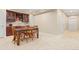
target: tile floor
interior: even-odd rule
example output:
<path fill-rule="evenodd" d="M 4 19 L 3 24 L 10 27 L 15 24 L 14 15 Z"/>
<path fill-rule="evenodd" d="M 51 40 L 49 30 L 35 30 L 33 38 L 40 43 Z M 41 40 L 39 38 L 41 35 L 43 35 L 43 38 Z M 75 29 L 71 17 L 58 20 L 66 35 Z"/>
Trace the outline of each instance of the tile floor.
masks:
<path fill-rule="evenodd" d="M 40 33 L 40 37 L 41 38 L 37 39 L 32 40 L 34 41 L 30 40 L 27 42 L 28 41 L 21 42 L 21 44 L 22 45 L 18 46 L 15 44 L 13 44 L 12 39 L 14 37 L 10 36 L 5 38 L 0 38 L 0 50 L 76 50 L 74 49 L 78 50 L 79 48 L 79 32 L 67 32 L 67 31 L 63 34 L 65 35 L 56 35 L 44 33 Z"/>

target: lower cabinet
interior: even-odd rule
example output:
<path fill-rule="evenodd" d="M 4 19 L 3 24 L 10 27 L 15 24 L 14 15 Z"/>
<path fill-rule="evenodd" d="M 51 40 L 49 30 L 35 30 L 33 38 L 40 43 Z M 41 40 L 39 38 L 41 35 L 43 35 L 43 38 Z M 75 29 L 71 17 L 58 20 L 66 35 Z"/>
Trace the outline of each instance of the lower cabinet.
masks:
<path fill-rule="evenodd" d="M 12 34 L 12 27 L 8 26 L 7 28 L 6 26 L 6 36 L 11 36 Z"/>

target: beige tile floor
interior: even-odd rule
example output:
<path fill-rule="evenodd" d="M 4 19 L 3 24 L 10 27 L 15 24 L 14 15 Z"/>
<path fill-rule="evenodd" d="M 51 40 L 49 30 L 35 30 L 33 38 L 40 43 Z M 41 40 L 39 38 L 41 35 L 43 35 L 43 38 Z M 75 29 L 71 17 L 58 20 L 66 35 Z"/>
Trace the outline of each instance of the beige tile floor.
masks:
<path fill-rule="evenodd" d="M 65 31 L 63 36 L 63 34 L 61 35 L 56 35 L 44 33 L 40 33 L 40 38 L 38 39 L 32 40 L 34 41 L 30 40 L 27 42 L 28 41 L 21 42 L 21 44 L 22 45 L 18 46 L 15 44 L 13 44 L 12 39 L 14 37 L 10 36 L 5 38 L 0 38 L 0 50 L 62 50 L 60 49 L 64 50 L 68 49 L 66 50 L 72 50 L 70 49 L 75 50 L 75 49 L 78 50 L 79 48 L 79 32 L 70 32 L 66 31 Z"/>
<path fill-rule="evenodd" d="M 74 32 L 70 31 L 72 32 L 68 31 L 65 31 L 64 34 L 65 37 L 76 38 L 78 38 L 79 36 L 79 31 Z"/>

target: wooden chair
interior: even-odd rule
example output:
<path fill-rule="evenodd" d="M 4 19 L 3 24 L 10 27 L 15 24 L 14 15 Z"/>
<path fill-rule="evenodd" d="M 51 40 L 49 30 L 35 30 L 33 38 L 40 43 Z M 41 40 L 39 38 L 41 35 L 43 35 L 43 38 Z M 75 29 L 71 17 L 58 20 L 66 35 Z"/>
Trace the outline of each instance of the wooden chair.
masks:
<path fill-rule="evenodd" d="M 29 38 L 31 38 L 33 41 L 34 35 L 33 30 L 29 29 L 25 31 L 25 36 L 27 36 L 28 34 Z M 31 26 L 28 25 L 25 27 L 29 28 Z"/>
<path fill-rule="evenodd" d="M 16 42 L 17 38 L 17 34 L 15 30 L 15 28 L 16 27 L 12 26 L 12 32 L 14 44 Z"/>
<path fill-rule="evenodd" d="M 29 38 L 32 38 L 32 41 L 36 36 L 37 32 L 36 28 L 38 28 L 38 26 L 34 26 L 32 27 L 36 29 L 32 30 L 29 30 L 27 33 L 29 34 Z"/>
<path fill-rule="evenodd" d="M 33 34 L 32 30 L 26 30 L 24 34 L 26 35 L 24 36 L 28 36 L 28 40 L 30 37 L 33 41 L 34 36 L 33 38 Z"/>
<path fill-rule="evenodd" d="M 33 36 L 36 37 L 37 31 L 36 29 L 39 27 L 37 25 L 32 27 L 36 28 L 35 29 L 34 31 L 33 29 Z"/>
<path fill-rule="evenodd" d="M 17 32 L 16 34 L 15 28 L 17 28 L 17 26 L 12 26 L 12 34 L 14 35 L 13 39 L 14 43 L 17 41 L 18 37 Z M 19 38 L 21 42 L 22 41 L 25 39 L 25 33 L 24 32 L 20 32 L 20 35 L 19 33 L 20 36 Z"/>

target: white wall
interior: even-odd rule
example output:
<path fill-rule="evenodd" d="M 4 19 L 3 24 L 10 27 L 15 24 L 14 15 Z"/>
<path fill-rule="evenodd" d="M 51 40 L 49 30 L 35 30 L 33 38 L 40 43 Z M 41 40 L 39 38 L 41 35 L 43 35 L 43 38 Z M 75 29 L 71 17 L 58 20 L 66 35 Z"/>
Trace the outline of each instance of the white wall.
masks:
<path fill-rule="evenodd" d="M 78 29 L 78 23 L 77 22 L 78 20 L 77 16 L 70 16 L 68 20 L 68 31 L 77 31 Z"/>
<path fill-rule="evenodd" d="M 59 34 L 60 33 L 65 33 L 63 32 L 67 29 L 67 25 L 68 17 L 64 14 L 65 13 L 60 10 L 57 10 L 57 23 L 58 27 L 57 25 L 58 29 Z"/>
<path fill-rule="evenodd" d="M 6 35 L 6 10 L 2 9 L 0 9 L 0 37 L 5 37 Z"/>
<path fill-rule="evenodd" d="M 69 16 L 69 19 L 71 19 L 73 17 L 75 18 L 74 21 L 76 22 L 77 25 L 75 27 L 77 27 L 77 30 L 76 31 L 79 31 L 79 16 Z M 70 26 L 73 27 L 73 25 Z M 71 21 L 72 21 L 72 20 Z M 72 22 L 71 23 L 72 23 Z M 68 27 L 69 27 L 69 26 Z M 73 30 L 73 29 L 72 30 Z"/>
<path fill-rule="evenodd" d="M 79 30 L 79 16 L 77 16 L 77 22 L 78 32 Z"/>
<path fill-rule="evenodd" d="M 65 15 L 64 12 L 63 12 L 60 10 L 55 10 L 57 11 L 45 13 L 40 15 L 36 15 L 35 18 L 35 25 L 38 25 L 41 32 L 43 32 L 55 34 L 60 34 L 64 33 L 65 29 L 66 31 L 68 27 L 68 16 Z"/>
<path fill-rule="evenodd" d="M 48 33 L 57 34 L 57 12 L 55 10 L 54 12 L 50 12 L 39 15 L 36 15 L 35 17 L 35 21 L 34 19 L 35 23 L 34 21 L 35 25 L 38 25 L 39 26 L 39 30 L 42 32 Z"/>

